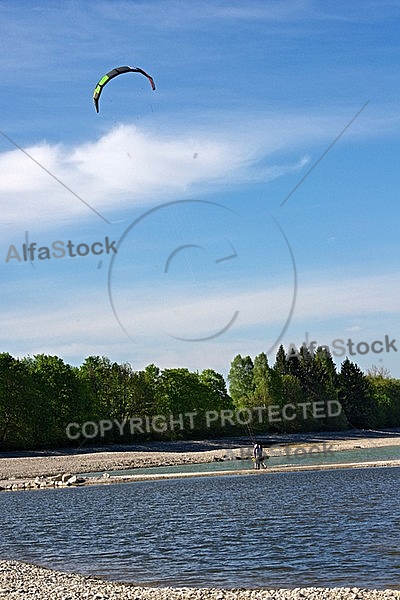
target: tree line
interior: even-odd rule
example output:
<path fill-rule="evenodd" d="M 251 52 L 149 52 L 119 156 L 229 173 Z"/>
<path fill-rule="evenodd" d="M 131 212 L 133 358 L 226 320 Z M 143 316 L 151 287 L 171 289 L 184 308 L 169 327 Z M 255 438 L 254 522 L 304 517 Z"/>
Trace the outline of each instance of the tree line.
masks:
<path fill-rule="evenodd" d="M 79 367 L 71 366 L 58 357 L 41 354 L 33 357 L 15 358 L 8 353 L 0 353 L 0 450 L 47 448 L 87 443 L 78 426 L 92 422 L 95 435 L 91 434 L 90 443 L 132 443 L 143 440 L 197 438 L 231 435 L 252 435 L 257 433 L 315 431 L 400 426 L 400 381 L 377 369 L 364 374 L 356 364 L 346 359 L 338 370 L 328 350 L 320 347 L 314 354 L 302 347 L 297 355 L 289 356 L 281 345 L 273 366 L 269 365 L 266 353 L 254 357 L 237 355 L 231 363 L 228 377 L 229 393 L 224 377 L 211 368 L 196 373 L 183 368 L 162 370 L 152 363 L 142 370 L 135 371 L 130 364 L 111 362 L 107 357 L 89 356 Z M 171 416 L 179 426 L 178 416 L 196 414 L 196 420 L 191 417 L 191 427 L 174 426 L 164 428 L 122 427 L 122 423 L 150 423 L 149 419 L 158 415 Z M 291 405 L 290 418 L 246 422 L 246 416 L 257 407 L 277 411 Z M 315 403 L 323 404 L 338 402 L 343 409 L 339 415 L 319 418 L 314 409 Z M 117 423 L 118 427 L 105 427 L 97 435 L 95 425 L 99 423 Z M 216 417 L 220 413 L 224 415 L 240 415 L 240 419 L 223 421 Z M 75 423 L 74 436 L 67 436 L 67 426 Z M 295 414 L 300 405 L 302 410 Z"/>
<path fill-rule="evenodd" d="M 338 370 L 327 347 L 320 347 L 313 353 L 303 345 L 298 352 L 288 354 L 282 344 L 277 351 L 274 365 L 270 367 L 266 354 L 262 353 L 255 357 L 237 355 L 232 361 L 228 379 L 230 384 L 229 391 L 233 402 L 238 406 L 246 407 L 257 406 L 261 404 L 281 406 L 289 403 L 295 406 L 303 405 L 307 411 L 307 419 L 299 418 L 274 424 L 274 431 L 289 432 L 328 430 L 337 430 L 353 428 L 360 429 L 387 428 L 400 426 L 400 380 L 392 378 L 387 370 L 374 367 L 365 373 L 353 362 L 346 358 Z M 314 402 L 339 403 L 342 409 L 341 414 L 333 418 L 328 416 L 325 420 L 317 419 L 312 408 Z"/>

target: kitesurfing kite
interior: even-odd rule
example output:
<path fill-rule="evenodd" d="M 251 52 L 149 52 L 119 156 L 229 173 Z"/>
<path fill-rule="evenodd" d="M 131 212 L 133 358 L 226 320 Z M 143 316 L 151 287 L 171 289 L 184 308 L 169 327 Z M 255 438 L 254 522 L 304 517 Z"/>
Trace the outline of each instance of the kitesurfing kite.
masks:
<path fill-rule="evenodd" d="M 112 79 L 123 73 L 136 72 L 141 74 L 145 76 L 149 81 L 153 90 L 156 90 L 153 78 L 143 70 L 140 67 L 122 66 L 112 70 L 106 74 L 100 79 L 95 88 L 93 95 L 93 99 L 95 107 L 97 114 L 99 111 L 99 102 L 100 96 L 105 85 Z"/>

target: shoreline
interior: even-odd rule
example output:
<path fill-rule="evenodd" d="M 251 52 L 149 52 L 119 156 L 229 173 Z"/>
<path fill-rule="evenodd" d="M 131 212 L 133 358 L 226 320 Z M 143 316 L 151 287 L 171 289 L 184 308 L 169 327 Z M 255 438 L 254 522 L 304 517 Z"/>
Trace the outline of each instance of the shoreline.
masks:
<path fill-rule="evenodd" d="M 37 600 L 64 599 L 72 600 L 84 598 L 89 600 L 103 598 L 109 600 L 201 600 L 205 598 L 212 600 L 297 600 L 301 598 L 312 600 L 400 600 L 400 590 L 389 588 L 383 590 L 366 588 L 334 587 L 276 588 L 261 588 L 237 589 L 181 587 L 147 587 L 129 583 L 115 582 L 92 576 L 87 576 L 51 569 L 26 562 L 10 560 L 0 560 L 0 598 L 8 598 L 17 600 L 21 598 L 33 598 Z"/>
<path fill-rule="evenodd" d="M 251 446 L 246 438 L 228 438 L 224 440 L 169 442 L 162 442 L 132 447 L 86 449 L 77 453 L 58 451 L 22 456 L 0 457 L 0 490 L 15 490 L 63 487 L 75 485 L 111 484 L 132 481 L 140 481 L 182 477 L 262 474 L 311 470 L 323 470 L 345 468 L 365 468 L 391 466 L 400 466 L 400 459 L 373 460 L 348 463 L 340 463 L 340 451 L 379 448 L 387 446 L 400 446 L 400 431 L 392 431 L 378 432 L 343 432 L 323 434 L 295 434 L 278 437 L 269 436 L 267 443 L 259 436 L 265 445 L 264 453 L 284 456 L 286 449 L 306 449 L 312 447 L 318 451 L 318 444 L 324 443 L 329 444 L 329 452 L 338 453 L 338 461 L 334 463 L 328 462 L 315 465 L 302 465 L 300 457 L 297 464 L 278 466 L 267 466 L 266 470 L 255 471 L 249 457 L 249 469 L 232 470 L 226 469 L 211 471 L 161 473 L 114 475 L 115 471 L 133 470 L 137 468 L 164 467 L 194 464 L 204 464 L 244 458 L 244 449 L 251 456 Z M 99 473 L 98 477 L 85 478 L 84 473 Z"/>
<path fill-rule="evenodd" d="M 368 461 L 352 463 L 332 463 L 309 465 L 288 465 L 257 470 L 253 468 L 224 470 L 169 473 L 114 475 L 106 473 L 98 477 L 83 478 L 78 475 L 65 474 L 54 477 L 38 477 L 34 479 L 15 480 L 0 482 L 0 491 L 22 491 L 29 490 L 106 485 L 110 485 L 137 482 L 204 477 L 266 476 L 274 474 L 310 471 L 377 468 L 400 467 L 400 459 L 396 460 L 376 461 Z"/>

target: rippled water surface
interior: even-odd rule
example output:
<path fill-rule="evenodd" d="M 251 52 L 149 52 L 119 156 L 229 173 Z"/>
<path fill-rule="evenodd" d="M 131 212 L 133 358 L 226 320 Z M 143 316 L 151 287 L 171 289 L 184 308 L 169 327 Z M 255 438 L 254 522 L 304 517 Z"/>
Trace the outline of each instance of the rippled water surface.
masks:
<path fill-rule="evenodd" d="M 0 553 L 1 558 L 25 560 L 55 568 L 151 585 L 181 585 L 231 587 L 295 587 L 308 585 L 386 587 L 400 585 L 400 502 L 399 498 L 400 468 L 377 468 L 293 473 L 264 473 L 260 476 L 235 476 L 127 483 L 117 485 L 4 493 L 0 495 L 1 532 Z"/>

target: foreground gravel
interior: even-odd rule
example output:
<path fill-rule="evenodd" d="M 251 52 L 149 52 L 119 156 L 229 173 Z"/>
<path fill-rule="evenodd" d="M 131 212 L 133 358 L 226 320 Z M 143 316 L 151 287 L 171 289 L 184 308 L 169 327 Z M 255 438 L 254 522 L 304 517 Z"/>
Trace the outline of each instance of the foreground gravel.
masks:
<path fill-rule="evenodd" d="M 243 589 L 225 590 L 213 588 L 146 588 L 125 584 L 109 582 L 95 578 L 63 573 L 28 564 L 15 561 L 0 561 L 0 598 L 14 599 L 59 600 L 91 599 L 96 600 L 148 600 L 180 600 L 185 599 L 234 600 L 238 599 L 261 600 L 267 599 L 274 600 L 379 600 L 388 599 L 395 600 L 400 599 L 400 591 L 390 590 L 371 590 L 356 588 L 304 588 L 272 590 L 247 590 Z"/>

